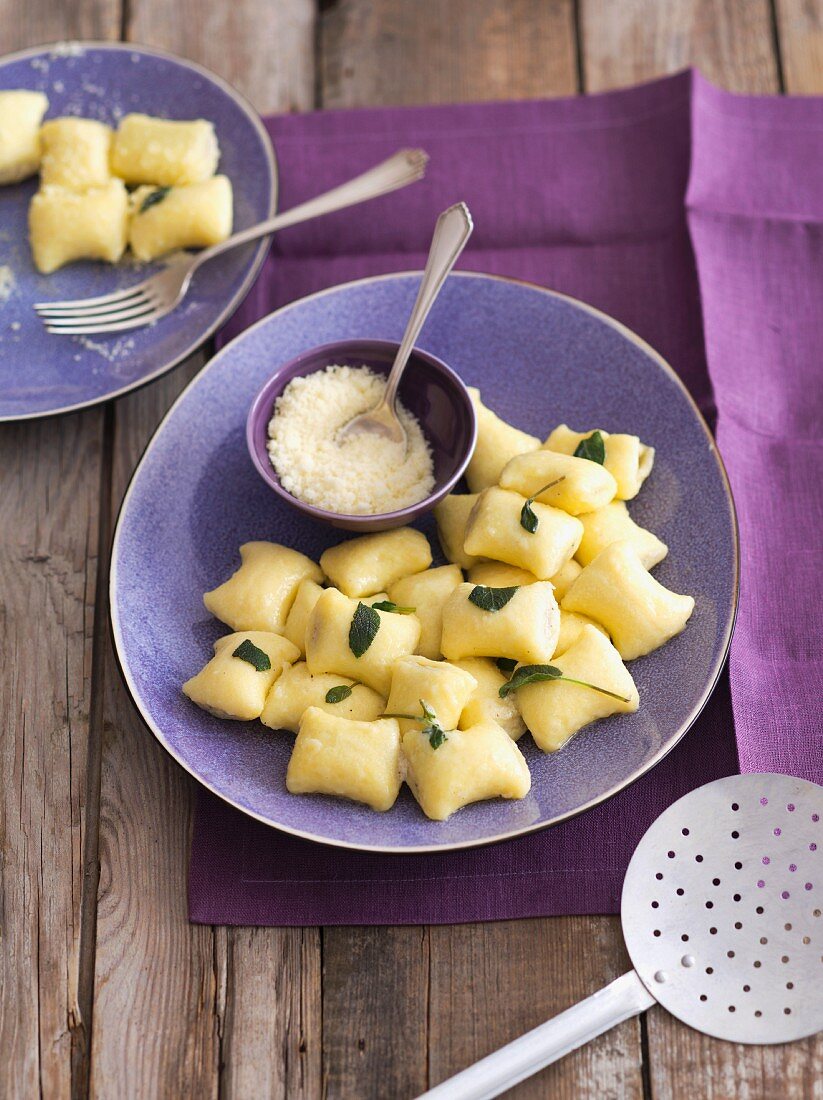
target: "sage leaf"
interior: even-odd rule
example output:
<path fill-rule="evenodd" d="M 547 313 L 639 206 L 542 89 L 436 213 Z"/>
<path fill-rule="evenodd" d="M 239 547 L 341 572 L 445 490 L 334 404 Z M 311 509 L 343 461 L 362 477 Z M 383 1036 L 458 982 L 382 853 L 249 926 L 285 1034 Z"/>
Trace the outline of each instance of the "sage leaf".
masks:
<path fill-rule="evenodd" d="M 325 696 L 325 702 L 329 704 L 335 704 L 344 700 L 352 694 L 353 687 L 348 685 L 338 685 L 328 690 Z"/>
<path fill-rule="evenodd" d="M 528 533 L 535 533 L 539 525 L 539 520 L 532 508 L 535 499 L 541 495 L 550 488 L 566 479 L 564 474 L 542 487 L 534 494 L 527 499 L 521 511 L 520 520 L 521 525 Z"/>
<path fill-rule="evenodd" d="M 145 196 L 140 207 L 139 213 L 142 214 L 152 207 L 163 201 L 169 193 L 171 189 L 170 187 L 158 187 Z"/>
<path fill-rule="evenodd" d="M 380 628 L 380 619 L 379 612 L 359 601 L 351 622 L 348 641 L 350 650 L 356 658 L 360 658 L 370 647 Z"/>
<path fill-rule="evenodd" d="M 236 657 L 252 665 L 258 672 L 269 671 L 271 668 L 271 661 L 267 653 L 255 645 L 247 638 L 233 651 L 232 656 Z"/>
<path fill-rule="evenodd" d="M 588 437 L 580 441 L 572 456 L 586 459 L 597 463 L 603 465 L 605 461 L 605 443 L 601 431 L 597 430 Z"/>
<path fill-rule="evenodd" d="M 495 588 L 477 584 L 468 595 L 468 599 L 476 606 L 482 610 L 490 612 L 496 612 L 503 608 L 512 598 L 521 586 Z"/>
<path fill-rule="evenodd" d="M 501 657 L 496 660 L 496 664 L 499 670 L 502 672 L 510 674 L 516 667 L 518 662 L 513 659 Z"/>
<path fill-rule="evenodd" d="M 586 687 L 622 702 L 629 702 L 629 698 L 587 682 L 564 676 L 562 670 L 552 665 L 538 665 L 523 665 L 518 667 L 508 682 L 499 688 L 499 697 L 504 698 L 521 687 L 533 683 L 557 680 Z"/>
<path fill-rule="evenodd" d="M 382 600 L 370 605 L 376 610 L 395 614 L 406 615 L 414 613 L 417 609 L 414 607 L 399 605 L 389 600 Z"/>

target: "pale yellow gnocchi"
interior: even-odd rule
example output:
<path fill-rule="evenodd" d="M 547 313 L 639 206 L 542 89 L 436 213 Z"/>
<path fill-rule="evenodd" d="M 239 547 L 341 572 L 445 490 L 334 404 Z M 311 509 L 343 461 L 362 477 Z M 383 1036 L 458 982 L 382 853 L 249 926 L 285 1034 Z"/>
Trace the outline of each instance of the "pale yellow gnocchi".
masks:
<path fill-rule="evenodd" d="M 612 543 L 585 567 L 562 601 L 562 609 L 587 615 L 604 626 L 609 633 L 616 648 L 624 660 L 631 660 L 655 650 L 683 630 L 694 609 L 694 600 L 691 596 L 677 594 L 667 589 L 648 573 L 630 541 Z"/>
<path fill-rule="evenodd" d="M 381 695 L 388 697 L 394 663 L 400 658 L 414 653 L 420 636 L 421 628 L 416 616 L 395 614 L 367 608 L 371 615 L 363 615 L 358 610 L 367 606 L 344 595 L 335 588 L 324 590 L 309 616 L 306 633 L 306 661 L 310 672 L 314 675 L 331 672 L 346 676 L 370 686 Z M 355 617 L 358 613 L 365 623 L 359 632 Z M 370 625 L 376 622 L 377 627 L 370 638 Z M 364 640 L 369 643 L 360 651 Z"/>
<path fill-rule="evenodd" d="M 41 121 L 48 107 L 48 99 L 43 93 L 24 90 L 0 91 L 0 185 L 17 183 L 34 174 L 39 168 L 41 156 L 40 131 Z"/>
<path fill-rule="evenodd" d="M 539 439 L 508 424 L 483 404 L 479 390 L 473 387 L 467 387 L 475 409 L 477 424 L 477 443 L 465 475 L 470 491 L 474 494 L 498 483 L 503 469 L 507 462 L 516 455 L 537 449 L 542 445 Z"/>
<path fill-rule="evenodd" d="M 561 655 L 575 643 L 586 626 L 592 626 L 606 637 L 609 637 L 604 627 L 587 616 L 578 613 L 560 609 L 560 628 L 557 642 L 554 651 L 553 658 Z"/>
<path fill-rule="evenodd" d="M 357 721 L 334 717 L 319 707 L 310 707 L 303 716 L 286 772 L 286 787 L 292 794 L 324 794 L 337 796 L 363 803 L 378 811 L 385 812 L 393 807 L 401 786 L 400 728 L 395 720 Z"/>
<path fill-rule="evenodd" d="M 390 692 L 386 706 L 387 712 L 397 718 L 402 733 L 419 725 L 418 715 L 422 716 L 423 704 L 436 715 L 438 722 L 446 728 L 456 728 L 462 712 L 477 685 L 475 678 L 462 668 L 444 661 L 430 660 L 419 655 L 410 655 L 397 660 L 393 666 Z M 409 714 L 415 715 L 414 720 L 401 716 Z"/>
<path fill-rule="evenodd" d="M 642 443 L 637 436 L 625 434 L 612 434 L 599 429 L 605 444 L 605 468 L 614 476 L 617 486 L 616 498 L 622 500 L 633 499 L 652 470 L 655 452 L 653 448 Z M 572 455 L 582 441 L 592 436 L 593 432 L 575 432 L 563 423 L 551 433 L 544 444 L 544 448 L 551 451 Z"/>
<path fill-rule="evenodd" d="M 365 722 L 376 721 L 386 709 L 386 699 L 365 685 L 333 673 L 312 675 L 304 661 L 299 661 L 284 670 L 269 691 L 260 717 L 263 724 L 271 728 L 287 730 L 296 733 L 303 715 L 309 707 L 316 707 L 336 717 Z"/>
<path fill-rule="evenodd" d="M 219 147 L 212 123 L 206 120 L 180 121 L 155 118 L 143 114 L 135 113 L 127 115 L 121 120 L 115 135 L 111 155 L 111 162 L 113 173 L 131 185 L 150 184 L 167 187 L 198 183 L 214 176 L 219 158 Z"/>
<path fill-rule="evenodd" d="M 583 527 L 583 536 L 575 555 L 578 562 L 583 566 L 590 564 L 599 553 L 614 542 L 628 540 L 633 545 L 645 569 L 650 569 L 664 559 L 668 551 L 667 546 L 650 531 L 637 525 L 629 514 L 626 504 L 622 501 L 615 501 L 602 508 L 580 517 Z"/>
<path fill-rule="evenodd" d="M 286 618 L 283 633 L 299 650 L 305 657 L 305 645 L 306 629 L 309 617 L 317 601 L 324 591 L 323 587 L 314 579 L 306 577 L 299 582 L 292 604 Z"/>
<path fill-rule="evenodd" d="M 301 581 L 307 578 L 319 583 L 324 577 L 319 566 L 304 554 L 287 547 L 269 542 L 255 541 L 243 544 L 240 548 L 241 565 L 231 577 L 217 588 L 204 594 L 204 604 L 209 612 L 235 630 L 266 630 L 282 634 L 285 628 L 288 613 L 294 601 Z"/>
<path fill-rule="evenodd" d="M 202 670 L 183 684 L 182 691 L 197 705 L 220 718 L 248 721 L 260 717 L 272 685 L 287 666 L 299 658 L 299 652 L 288 640 L 272 633 L 261 631 L 242 631 L 222 637 L 214 643 L 214 655 Z"/>
<path fill-rule="evenodd" d="M 535 502 L 531 507 L 537 523 L 535 530 L 527 530 L 521 522 L 526 499 L 516 493 L 494 487 L 483 491 L 469 516 L 464 544 L 467 553 L 483 558 L 492 558 L 527 570 L 542 580 L 547 580 L 557 573 L 574 554 L 581 540 L 583 528 L 579 519 L 553 507 Z"/>
<path fill-rule="evenodd" d="M 618 486 L 613 476 L 604 466 L 592 461 L 546 450 L 540 450 L 514 457 L 503 470 L 499 482 L 501 488 L 513 490 L 524 497 L 531 498 L 576 516 L 602 508 L 614 499 Z"/>
<path fill-rule="evenodd" d="M 135 258 L 145 262 L 178 250 L 209 247 L 225 240 L 231 235 L 233 223 L 233 198 L 231 181 L 225 175 L 218 175 L 200 182 L 163 188 L 148 185 L 135 188 L 130 197 L 129 243 Z"/>
<path fill-rule="evenodd" d="M 99 260 L 115 263 L 121 258 L 126 248 L 128 199 L 124 183 L 113 178 L 107 184 L 80 192 L 56 185 L 43 186 L 32 198 L 29 207 L 29 236 L 34 264 L 42 274 L 50 274 L 70 262 L 82 259 Z"/>
<path fill-rule="evenodd" d="M 526 663 L 548 662 L 555 650 L 560 628 L 560 615 L 551 584 L 547 582 L 537 582 L 530 585 L 517 588 L 503 605 L 489 610 L 499 599 L 498 594 L 507 590 L 486 588 L 468 583 L 461 584 L 449 598 L 444 609 L 442 644 L 443 653 L 447 660 L 460 660 L 464 658 L 482 656 L 507 658 Z"/>
<path fill-rule="evenodd" d="M 589 686 L 583 686 L 558 679 L 527 684 L 517 690 L 518 703 L 522 715 L 537 745 L 545 752 L 556 752 L 579 730 L 592 722 L 616 713 L 630 713 L 638 709 L 639 697 L 635 685 L 618 652 L 603 633 L 591 625 L 585 625 L 574 643 L 553 662 L 563 675 L 609 691 L 608 695 Z"/>
<path fill-rule="evenodd" d="M 321 555 L 320 565 L 332 584 L 347 596 L 358 598 L 366 597 L 386 589 L 401 578 L 421 572 L 432 564 L 431 548 L 424 534 L 411 528 L 404 527 L 388 531 L 357 537 L 328 549 Z"/>
<path fill-rule="evenodd" d="M 492 721 L 484 721 L 464 730 L 449 730 L 445 739 L 436 749 L 432 747 L 429 736 L 421 729 L 410 729 L 402 738 L 403 754 L 407 763 L 407 781 L 421 809 L 431 820 L 444 820 L 457 810 L 468 804 L 497 797 L 508 799 L 523 799 L 531 788 L 531 778 L 528 766 L 516 744 L 507 733 Z"/>
<path fill-rule="evenodd" d="M 514 740 L 518 740 L 527 730 L 519 710 L 513 693 L 501 698 L 500 689 L 508 679 L 492 660 L 486 657 L 457 659 L 453 664 L 472 675 L 476 681 L 476 686 L 461 712 L 458 727 L 463 730 L 488 721 L 496 723 Z"/>
<path fill-rule="evenodd" d="M 41 128 L 40 135 L 42 157 L 40 166 L 41 186 L 56 185 L 78 191 L 107 184 L 111 178 L 109 163 L 112 134 L 111 128 L 99 121 L 81 118 L 66 117 L 48 120 Z"/>
<path fill-rule="evenodd" d="M 443 608 L 449 595 L 463 580 L 462 572 L 457 565 L 453 564 L 425 570 L 400 580 L 389 587 L 388 598 L 400 607 L 412 608 L 421 625 L 421 633 L 417 648 L 419 654 L 434 661 L 442 656 L 441 645 Z"/>
<path fill-rule="evenodd" d="M 466 527 L 470 514 L 480 494 L 448 494 L 434 509 L 434 514 L 437 524 L 439 540 L 445 557 L 451 562 L 466 570 L 471 569 L 479 559 L 466 553 L 464 546 Z"/>

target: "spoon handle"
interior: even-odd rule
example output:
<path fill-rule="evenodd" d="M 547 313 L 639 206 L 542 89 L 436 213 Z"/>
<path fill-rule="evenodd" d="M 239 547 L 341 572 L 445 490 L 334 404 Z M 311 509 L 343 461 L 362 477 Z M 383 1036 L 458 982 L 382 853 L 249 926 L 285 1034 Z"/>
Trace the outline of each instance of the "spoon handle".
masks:
<path fill-rule="evenodd" d="M 422 327 L 435 300 L 446 278 L 463 250 L 474 227 L 469 210 L 465 203 L 460 202 L 450 207 L 442 213 L 437 220 L 427 261 L 416 300 L 401 344 L 389 375 L 383 403 L 393 409 L 397 390 L 401 376 Z"/>

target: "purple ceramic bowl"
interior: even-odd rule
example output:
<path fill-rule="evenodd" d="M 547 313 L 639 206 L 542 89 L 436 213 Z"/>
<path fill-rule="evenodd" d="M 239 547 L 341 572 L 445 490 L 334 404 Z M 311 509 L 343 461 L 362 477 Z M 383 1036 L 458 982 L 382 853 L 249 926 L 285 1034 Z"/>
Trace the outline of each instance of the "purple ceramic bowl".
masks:
<path fill-rule="evenodd" d="M 411 523 L 430 510 L 451 491 L 465 470 L 475 446 L 477 431 L 475 410 L 465 385 L 455 372 L 438 358 L 417 348 L 413 350 L 398 390 L 399 400 L 419 421 L 433 454 L 435 487 L 432 493 L 417 503 L 396 511 L 374 515 L 362 515 L 330 512 L 304 502 L 284 489 L 267 452 L 268 427 L 276 400 L 293 378 L 308 375 L 331 365 L 366 366 L 376 372 L 388 374 L 399 347 L 398 343 L 383 340 L 363 339 L 333 342 L 309 350 L 280 366 L 259 391 L 250 408 L 246 428 L 247 445 L 256 469 L 267 484 L 285 501 L 308 516 L 342 529 L 364 532 L 388 530 Z"/>

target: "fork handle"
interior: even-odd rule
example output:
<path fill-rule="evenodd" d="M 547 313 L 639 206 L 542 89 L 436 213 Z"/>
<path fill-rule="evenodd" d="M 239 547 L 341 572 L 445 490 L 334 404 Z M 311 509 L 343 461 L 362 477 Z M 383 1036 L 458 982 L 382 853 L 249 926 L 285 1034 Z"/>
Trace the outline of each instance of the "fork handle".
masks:
<path fill-rule="evenodd" d="M 422 177 L 428 157 L 422 150 L 403 149 L 366 172 L 335 188 L 256 225 L 234 234 L 226 240 L 198 253 L 191 273 L 204 263 L 229 250 L 268 235 L 280 229 L 372 199 L 404 187 Z"/>

